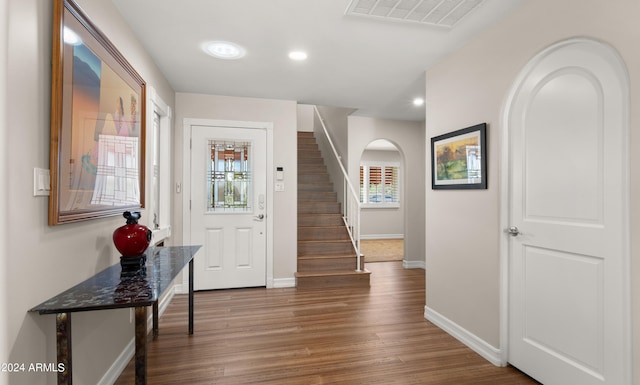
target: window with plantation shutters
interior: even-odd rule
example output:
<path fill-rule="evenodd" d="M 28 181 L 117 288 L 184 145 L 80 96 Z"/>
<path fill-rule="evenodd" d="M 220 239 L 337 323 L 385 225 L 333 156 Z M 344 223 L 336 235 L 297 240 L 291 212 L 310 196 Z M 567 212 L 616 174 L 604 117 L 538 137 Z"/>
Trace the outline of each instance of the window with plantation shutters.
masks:
<path fill-rule="evenodd" d="M 399 196 L 399 165 L 391 163 L 362 163 L 360 167 L 360 200 L 363 205 L 368 206 L 386 206 L 395 207 L 399 206 L 400 201 Z"/>

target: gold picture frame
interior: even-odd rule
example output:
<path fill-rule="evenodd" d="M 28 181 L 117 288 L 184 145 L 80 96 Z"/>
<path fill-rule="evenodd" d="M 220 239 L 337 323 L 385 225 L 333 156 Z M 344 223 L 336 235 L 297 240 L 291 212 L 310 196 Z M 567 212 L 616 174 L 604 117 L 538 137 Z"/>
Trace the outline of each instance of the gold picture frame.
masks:
<path fill-rule="evenodd" d="M 117 215 L 144 207 L 145 114 L 146 84 L 142 78 L 102 32 L 98 29 L 73 0 L 54 0 L 52 66 L 51 129 L 50 165 L 51 181 L 51 192 L 49 200 L 49 225 L 55 225 Z"/>

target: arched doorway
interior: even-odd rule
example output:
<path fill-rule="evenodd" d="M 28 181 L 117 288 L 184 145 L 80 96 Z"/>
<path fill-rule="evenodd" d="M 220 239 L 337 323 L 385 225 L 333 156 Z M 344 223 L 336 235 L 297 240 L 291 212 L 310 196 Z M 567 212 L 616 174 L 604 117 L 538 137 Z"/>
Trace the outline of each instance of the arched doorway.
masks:
<path fill-rule="evenodd" d="M 400 261 L 404 260 L 404 235 L 405 215 L 403 193 L 403 157 L 397 146 L 388 140 L 384 139 L 376 139 L 368 144 L 363 151 L 360 158 L 360 188 L 361 214 L 361 251 L 365 256 L 365 262 L 371 262 Z"/>

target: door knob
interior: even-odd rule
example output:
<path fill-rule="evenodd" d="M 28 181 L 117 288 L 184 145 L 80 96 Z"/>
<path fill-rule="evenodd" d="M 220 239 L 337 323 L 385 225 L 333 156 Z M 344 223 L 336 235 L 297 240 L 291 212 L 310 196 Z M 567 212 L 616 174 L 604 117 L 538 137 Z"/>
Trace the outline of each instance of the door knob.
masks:
<path fill-rule="evenodd" d="M 516 226 L 512 226 L 508 228 L 506 232 L 510 235 L 515 237 L 516 236 L 520 234 L 520 232 L 519 230 Z"/>
<path fill-rule="evenodd" d="M 265 216 L 263 215 L 265 214 L 260 214 L 254 217 L 255 219 L 255 220 L 259 221 L 263 220 Z"/>

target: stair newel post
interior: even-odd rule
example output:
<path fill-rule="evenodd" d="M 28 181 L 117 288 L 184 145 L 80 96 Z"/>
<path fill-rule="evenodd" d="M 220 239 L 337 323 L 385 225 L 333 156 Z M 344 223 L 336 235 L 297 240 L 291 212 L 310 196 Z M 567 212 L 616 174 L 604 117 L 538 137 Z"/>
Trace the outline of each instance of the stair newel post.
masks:
<path fill-rule="evenodd" d="M 356 237 L 355 244 L 356 242 L 357 263 L 357 267 L 356 271 L 361 273 L 362 269 L 361 257 L 362 258 L 361 250 L 360 223 L 360 211 L 359 206 L 360 202 L 356 201 L 357 206 L 355 210 L 356 212 L 356 216 L 354 233 Z"/>

